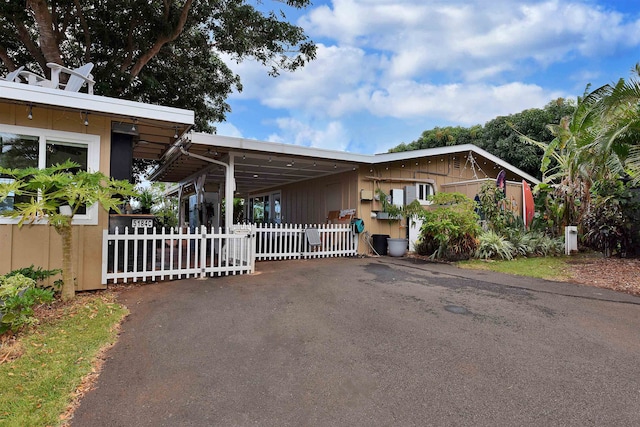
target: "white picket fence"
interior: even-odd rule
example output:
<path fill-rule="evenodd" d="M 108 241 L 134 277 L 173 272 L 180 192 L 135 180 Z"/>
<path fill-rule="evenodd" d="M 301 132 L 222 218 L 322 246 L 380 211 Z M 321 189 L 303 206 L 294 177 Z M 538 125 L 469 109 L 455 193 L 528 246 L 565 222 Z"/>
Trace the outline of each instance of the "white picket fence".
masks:
<path fill-rule="evenodd" d="M 349 224 L 324 224 L 310 225 L 288 224 L 259 224 L 255 226 L 256 242 L 256 260 L 276 260 L 299 259 L 330 257 L 353 256 L 357 255 L 358 247 L 358 240 Z M 307 236 L 307 230 L 311 231 L 316 230 L 320 242 L 312 242 Z M 311 243 L 320 243 L 315 246 Z"/>
<path fill-rule="evenodd" d="M 103 230 L 102 267 L 102 283 L 168 280 L 193 277 L 206 277 L 254 273 L 256 260 L 281 260 L 349 256 L 357 256 L 358 240 L 350 225 L 336 224 L 305 225 L 281 224 L 260 224 L 256 225 L 235 225 L 229 230 L 199 228 L 191 231 L 187 229 L 164 229 L 127 228 L 121 233 L 117 228 L 113 234 Z"/>
<path fill-rule="evenodd" d="M 121 234 L 117 228 L 113 234 L 104 229 L 103 234 L 102 267 L 102 283 L 128 282 L 166 280 L 194 277 L 207 277 L 235 274 L 253 273 L 255 269 L 255 235 L 252 230 L 242 226 L 229 231 L 210 229 L 203 227 L 191 231 L 178 229 L 160 230 L 140 228 L 126 229 Z"/>

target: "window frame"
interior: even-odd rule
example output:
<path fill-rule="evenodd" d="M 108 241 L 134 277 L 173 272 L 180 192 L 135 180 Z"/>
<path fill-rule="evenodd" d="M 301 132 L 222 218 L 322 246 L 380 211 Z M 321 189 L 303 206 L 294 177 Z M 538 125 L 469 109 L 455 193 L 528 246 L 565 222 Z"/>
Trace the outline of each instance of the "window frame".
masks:
<path fill-rule="evenodd" d="M 416 198 L 421 205 L 431 205 L 432 201 L 428 199 L 430 195 L 431 196 L 436 195 L 436 189 L 434 183 L 426 182 L 416 182 Z M 421 187 L 424 187 L 425 198 L 420 198 L 421 191 Z M 431 191 L 427 190 L 431 187 Z"/>
<path fill-rule="evenodd" d="M 269 203 L 268 201 L 269 208 L 267 213 L 266 209 L 266 205 L 262 215 L 266 218 L 268 214 L 268 220 L 263 219 L 262 224 L 282 224 L 282 191 L 279 189 L 277 190 L 250 195 L 248 198 L 248 210 L 247 210 L 249 222 L 256 223 L 254 215 L 255 198 L 263 198 L 262 204 L 265 204 L 264 197 L 269 197 Z M 276 201 L 277 199 L 280 212 L 276 211 Z"/>
<path fill-rule="evenodd" d="M 2 132 L 37 137 L 39 142 L 38 157 L 38 168 L 41 169 L 45 168 L 46 162 L 46 156 L 47 142 L 62 144 L 79 145 L 87 147 L 87 170 L 90 172 L 99 171 L 100 157 L 100 135 L 72 132 L 12 125 L 0 124 L 0 132 Z M 99 212 L 98 203 L 96 203 L 87 208 L 86 214 L 76 214 L 73 219 L 72 225 L 97 225 Z M 0 224 L 17 224 L 20 219 L 0 216 Z M 38 220 L 33 224 L 48 224 L 47 220 Z"/>

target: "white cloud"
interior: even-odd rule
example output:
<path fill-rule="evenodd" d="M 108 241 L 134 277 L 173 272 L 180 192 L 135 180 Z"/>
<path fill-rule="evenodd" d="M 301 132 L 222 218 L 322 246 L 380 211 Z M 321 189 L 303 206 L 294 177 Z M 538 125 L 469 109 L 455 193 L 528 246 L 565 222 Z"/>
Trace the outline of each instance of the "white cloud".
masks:
<path fill-rule="evenodd" d="M 640 44 L 640 20 L 597 6 L 593 0 L 493 0 L 333 0 L 330 6 L 322 5 L 314 8 L 299 21 L 311 37 L 324 43 L 318 45 L 317 58 L 294 73 L 283 73 L 277 78 L 268 77 L 266 68 L 250 60 L 237 64 L 225 58 L 230 67 L 242 77 L 244 93 L 232 95 L 230 101 L 257 101 L 261 107 L 273 110 L 267 116 L 288 117 L 266 121 L 256 108 L 255 123 L 278 128 L 267 139 L 274 141 L 342 150 L 380 136 L 379 122 L 414 128 L 442 123 L 468 125 L 483 123 L 497 116 L 515 113 L 528 108 L 541 107 L 556 97 L 571 97 L 584 88 L 588 77 L 603 75 L 601 70 L 589 66 L 623 49 Z M 219 133 L 231 134 L 242 133 L 233 126 Z M 255 134 L 247 123 L 243 131 Z M 546 81 L 538 77 L 546 72 Z"/>
<path fill-rule="evenodd" d="M 312 126 L 308 124 L 293 118 L 280 118 L 275 121 L 281 132 L 269 136 L 268 141 L 285 143 L 293 143 L 297 145 L 327 149 L 345 151 L 349 144 L 349 137 L 345 129 L 341 123 L 337 121 L 331 121 L 324 126 L 324 129 Z"/>
<path fill-rule="evenodd" d="M 243 136 L 242 132 L 234 125 L 228 122 L 224 122 L 222 123 L 218 123 L 214 126 L 216 126 L 216 134 L 232 137 L 242 138 Z"/>
<path fill-rule="evenodd" d="M 315 9 L 300 21 L 313 36 L 335 39 L 340 44 L 388 52 L 392 57 L 390 76 L 408 79 L 429 70 L 456 70 L 463 75 L 469 72 L 492 75 L 491 69 L 498 62 L 508 69 L 522 59 L 535 58 L 541 65 L 560 60 L 570 55 L 590 56 L 613 50 L 620 46 L 636 46 L 640 41 L 640 20 L 625 22 L 623 14 L 596 7 L 592 4 L 578 1 L 566 2 L 558 0 L 518 2 L 512 1 L 466 1 L 334 0 L 332 8 L 325 6 Z"/>
<path fill-rule="evenodd" d="M 440 85 L 418 84 L 411 81 L 404 81 L 391 84 L 386 90 L 380 90 L 372 93 L 369 110 L 377 116 L 388 116 L 400 118 L 425 117 L 434 117 L 457 123 L 468 125 L 483 123 L 499 115 L 504 115 L 530 108 L 543 106 L 551 100 L 562 95 L 558 92 L 548 92 L 536 85 L 517 83 L 511 83 L 499 86 L 493 86 L 482 84 L 454 84 Z"/>

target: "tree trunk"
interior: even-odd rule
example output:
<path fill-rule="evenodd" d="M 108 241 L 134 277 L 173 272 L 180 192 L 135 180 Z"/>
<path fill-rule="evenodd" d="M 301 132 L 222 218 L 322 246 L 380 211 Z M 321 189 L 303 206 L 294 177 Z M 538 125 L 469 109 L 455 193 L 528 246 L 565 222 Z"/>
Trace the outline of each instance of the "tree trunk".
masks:
<path fill-rule="evenodd" d="M 26 6 L 33 12 L 33 16 L 37 26 L 39 34 L 38 42 L 42 53 L 47 62 L 54 62 L 59 64 L 63 64 L 59 47 L 57 36 L 49 6 L 46 0 L 28 0 Z M 42 70 L 47 70 L 45 65 Z"/>
<path fill-rule="evenodd" d="M 72 259 L 72 229 L 70 224 L 58 227 L 56 230 L 62 238 L 62 254 L 63 258 L 62 275 L 63 283 L 61 293 L 62 300 L 65 301 L 75 298 L 75 288 Z"/>

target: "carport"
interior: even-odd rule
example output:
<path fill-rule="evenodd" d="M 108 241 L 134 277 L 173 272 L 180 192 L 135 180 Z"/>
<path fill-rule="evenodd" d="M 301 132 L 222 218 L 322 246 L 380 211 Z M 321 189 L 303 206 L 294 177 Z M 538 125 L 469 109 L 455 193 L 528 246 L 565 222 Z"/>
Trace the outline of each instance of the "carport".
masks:
<path fill-rule="evenodd" d="M 371 156 L 286 144 L 252 140 L 200 133 L 190 133 L 173 143 L 161 157 L 161 163 L 150 175 L 149 180 L 177 183 L 170 191 L 181 199 L 185 194 L 194 193 L 198 196 L 198 204 L 202 205 L 204 201 L 204 193 L 213 190 L 221 195 L 225 202 L 225 213 L 224 222 L 215 225 L 233 225 L 233 197 L 248 199 L 252 195 L 262 193 L 294 183 L 357 170 L 360 163 L 370 161 Z M 180 218 L 184 218 L 182 202 Z"/>

